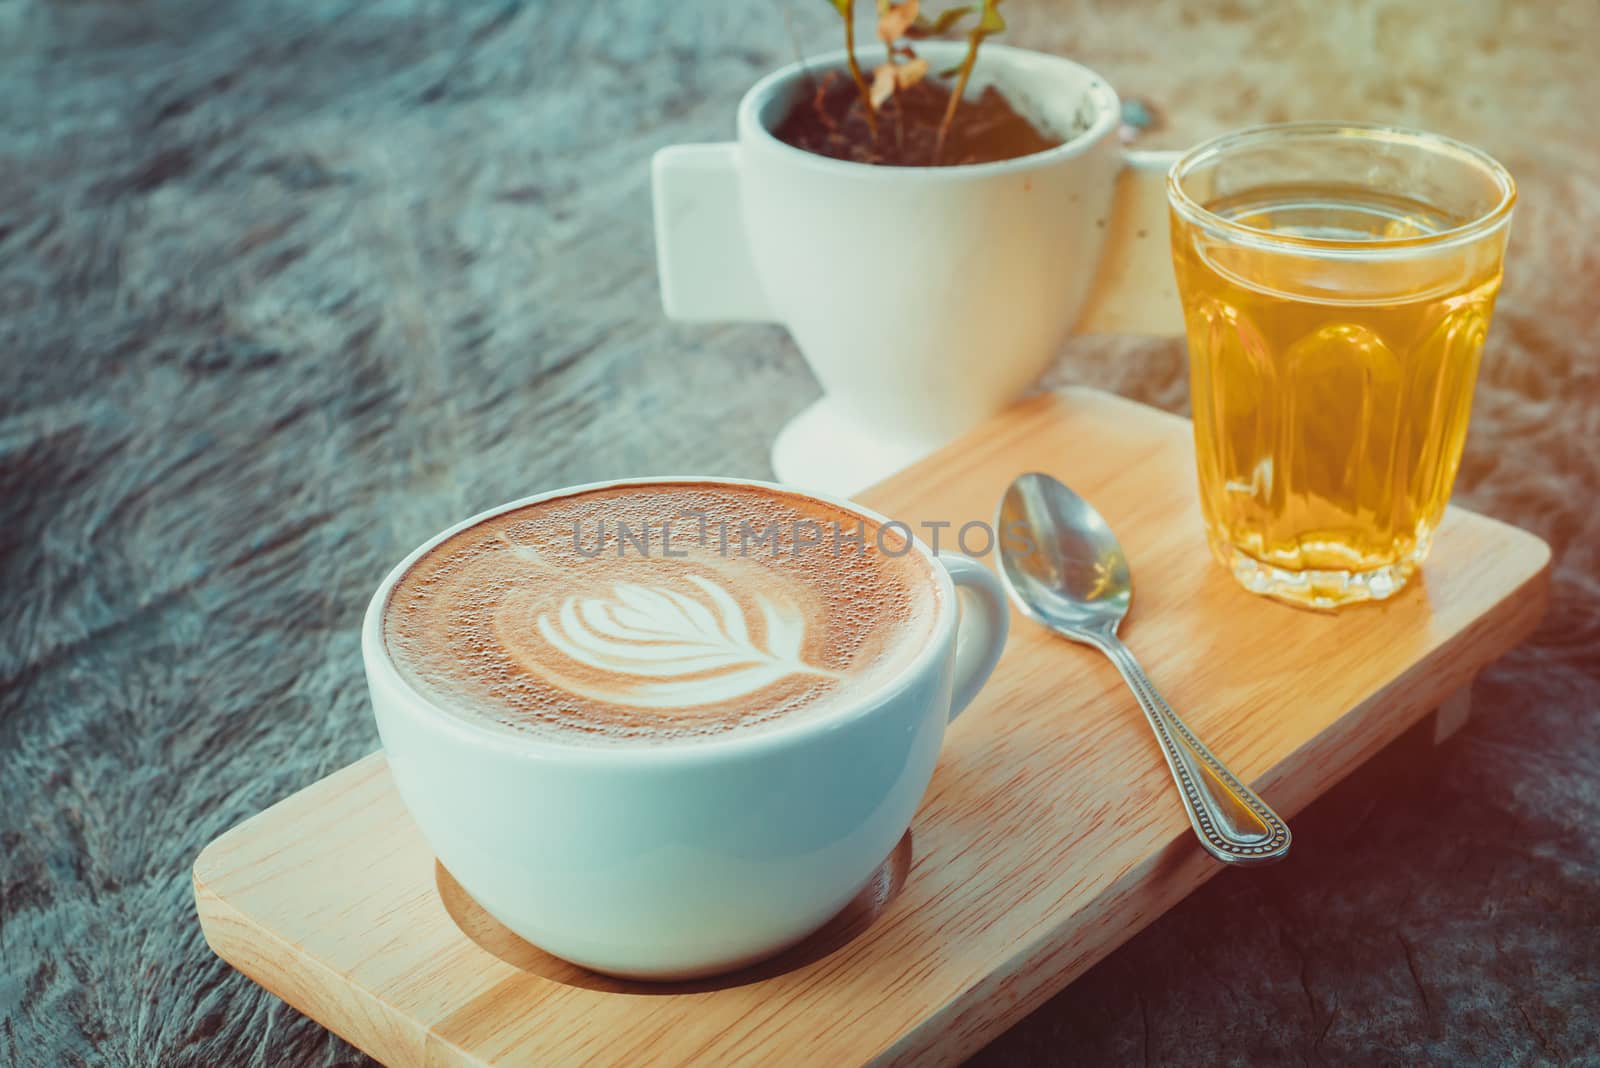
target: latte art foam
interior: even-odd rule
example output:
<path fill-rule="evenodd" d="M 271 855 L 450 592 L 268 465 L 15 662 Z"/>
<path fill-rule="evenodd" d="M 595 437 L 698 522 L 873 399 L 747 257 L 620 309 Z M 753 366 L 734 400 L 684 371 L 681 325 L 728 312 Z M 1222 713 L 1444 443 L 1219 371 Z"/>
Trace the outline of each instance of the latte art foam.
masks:
<path fill-rule="evenodd" d="M 408 683 L 441 707 L 472 721 L 590 741 L 663 740 L 752 728 L 791 716 L 824 712 L 887 680 L 922 650 L 936 617 L 939 593 L 928 564 L 896 531 L 867 523 L 861 542 L 795 537 L 796 526 L 856 533 L 859 516 L 825 502 L 773 489 L 708 483 L 652 483 L 588 491 L 507 511 L 452 536 L 417 560 L 396 585 L 384 610 L 384 637 L 392 659 Z M 774 532 L 770 539 L 752 545 L 717 534 L 732 528 Z"/>
<path fill-rule="evenodd" d="M 754 638 L 742 604 L 712 578 L 691 574 L 687 579 L 706 594 L 704 600 L 666 588 L 617 583 L 611 599 L 568 597 L 557 615 L 540 615 L 537 626 L 543 639 L 573 661 L 604 674 L 599 680 L 566 682 L 568 688 L 587 697 L 636 707 L 682 709 L 754 694 L 789 675 L 809 673 L 836 678 L 839 673 L 812 666 L 802 658 L 807 622 L 797 608 L 759 593 L 750 594 L 751 608 L 758 610 L 765 627 L 764 641 Z"/>

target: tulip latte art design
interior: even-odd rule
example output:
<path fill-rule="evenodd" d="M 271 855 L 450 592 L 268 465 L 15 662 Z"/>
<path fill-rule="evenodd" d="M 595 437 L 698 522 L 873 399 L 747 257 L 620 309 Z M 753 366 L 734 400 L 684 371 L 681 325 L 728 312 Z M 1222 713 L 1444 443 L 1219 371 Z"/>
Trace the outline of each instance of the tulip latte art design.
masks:
<path fill-rule="evenodd" d="M 600 681 L 567 683 L 586 697 L 639 707 L 683 708 L 752 695 L 791 674 L 804 673 L 831 676 L 838 674 L 806 664 L 802 657 L 806 621 L 797 610 L 760 594 L 750 595 L 765 624 L 765 642 L 756 643 L 744 619 L 744 609 L 717 582 L 692 574 L 687 579 L 705 592 L 705 600 L 671 590 L 618 583 L 612 599 L 568 597 L 557 614 L 539 616 L 538 629 L 545 641 L 571 659 L 604 674 Z"/>
<path fill-rule="evenodd" d="M 891 531 L 886 553 L 869 523 L 862 544 L 796 546 L 782 535 L 752 548 L 715 536 L 720 529 L 792 530 L 796 521 L 855 532 L 858 516 L 827 502 L 758 486 L 668 482 L 610 487 L 540 502 L 491 517 L 446 539 L 415 562 L 394 588 L 384 612 L 384 636 L 392 659 L 407 682 L 441 708 L 473 721 L 521 731 L 557 732 L 570 740 L 615 743 L 668 740 L 752 729 L 794 716 L 819 714 L 879 685 L 914 660 L 934 627 L 939 595 L 928 562 Z M 619 545 L 618 526 L 654 532 L 652 543 Z M 703 541 L 689 510 L 705 515 L 709 534 Z M 663 522 L 672 528 L 670 544 L 662 544 Z"/>

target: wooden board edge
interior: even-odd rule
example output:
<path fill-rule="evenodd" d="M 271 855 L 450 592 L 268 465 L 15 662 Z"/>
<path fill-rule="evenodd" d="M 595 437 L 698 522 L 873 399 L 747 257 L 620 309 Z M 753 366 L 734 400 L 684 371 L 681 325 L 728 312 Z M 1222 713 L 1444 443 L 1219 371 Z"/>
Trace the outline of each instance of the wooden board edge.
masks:
<path fill-rule="evenodd" d="M 390 1068 L 438 1068 L 441 1064 L 466 1068 L 494 1068 L 485 1061 L 446 1039 L 421 1020 L 398 1010 L 367 988 L 355 982 L 233 906 L 194 875 L 193 887 L 197 913 L 205 940 L 217 957 L 277 998 Z M 342 1005 L 339 1013 L 321 1011 L 321 1005 Z M 245 932 L 243 937 L 234 938 L 229 929 Z"/>
<path fill-rule="evenodd" d="M 285 1003 L 392 1068 L 425 1064 L 426 1027 L 394 1010 L 373 993 L 348 979 L 215 894 L 196 873 L 192 880 L 197 913 L 205 940 L 217 957 Z M 321 1009 L 336 1004 L 342 1007 L 338 1013 Z"/>
<path fill-rule="evenodd" d="M 377 764 L 386 764 L 385 752 L 380 748 L 274 801 L 260 811 L 227 829 L 207 843 L 196 857 L 192 867 L 192 873 L 197 885 L 204 884 L 208 886 L 221 878 L 227 866 L 223 859 L 237 842 L 262 825 L 271 823 L 297 804 L 306 804 L 309 797 L 336 789 L 347 780 L 373 774 Z"/>
<path fill-rule="evenodd" d="M 1537 560 L 1527 577 L 1532 578 L 1543 575 L 1547 581 L 1553 558 L 1553 553 L 1548 543 L 1539 535 L 1492 515 L 1452 504 L 1449 508 L 1470 515 L 1474 520 L 1497 527 L 1500 534 L 1512 542 L 1520 542 L 1522 551 L 1531 553 L 1530 560 Z M 1427 564 L 1423 562 L 1422 571 L 1425 576 Z"/>
<path fill-rule="evenodd" d="M 1049 932 L 1041 933 L 1009 962 L 1010 967 L 991 972 L 870 1059 L 871 1065 L 899 1068 L 958 1065 L 1022 1020 L 1225 868 L 1192 843 L 1187 826 L 1161 849 L 1121 872 L 1081 915 L 1081 925 L 1100 924 L 1101 936 L 1078 946 L 1058 944 Z M 1137 894 L 1147 897 L 1139 908 L 1122 910 L 1122 901 Z M 1104 921 L 1121 913 L 1123 918 L 1106 927 Z M 998 1014 L 989 1011 L 996 1004 L 1004 1006 Z"/>
<path fill-rule="evenodd" d="M 397 1009 L 372 990 L 356 982 L 257 919 L 215 889 L 214 884 L 233 871 L 227 860 L 237 844 L 256 830 L 288 817 L 297 806 L 314 803 L 321 794 L 340 792 L 347 780 L 388 773 L 385 755 L 380 748 L 277 801 L 217 836 L 200 851 L 190 872 L 197 917 L 207 945 L 219 959 L 290 1006 L 391 1068 L 440 1065 L 491 1066 L 442 1037 L 427 1022 Z M 340 1013 L 321 1010 L 328 1005 L 342 1005 Z"/>
<path fill-rule="evenodd" d="M 1182 423 L 1186 428 L 1192 426 L 1191 420 L 1183 415 L 1169 411 L 1153 404 L 1145 403 L 1107 389 L 1082 385 L 1068 385 L 1041 395 L 1061 399 L 1082 398 L 1092 403 L 1103 403 L 1108 402 L 1114 406 L 1136 410 L 1141 417 L 1158 416 L 1170 423 Z"/>
<path fill-rule="evenodd" d="M 1258 789 L 1274 791 L 1276 805 L 1287 781 L 1300 785 L 1287 804 L 1295 813 L 1326 794 L 1385 747 L 1416 726 L 1473 681 L 1481 671 L 1530 637 L 1546 612 L 1549 569 L 1546 561 L 1529 572 L 1520 582 L 1445 643 L 1411 663 L 1382 686 L 1329 724 L 1320 735 L 1284 757 L 1275 768 L 1254 784 Z M 1335 763 L 1329 761 L 1326 746 L 1353 740 L 1360 744 L 1349 758 Z M 1374 713 L 1374 704 L 1395 703 L 1397 711 L 1386 717 Z M 1472 656 L 1462 660 L 1462 649 L 1475 650 Z M 1363 736 L 1362 727 L 1375 726 Z"/>
<path fill-rule="evenodd" d="M 873 1065 L 956 1065 L 976 1053 L 1226 868 L 1209 860 L 1184 830 L 1143 862 L 1121 873 L 1080 918 L 1080 925 L 1099 922 L 1119 900 L 1153 887 L 1152 897 L 1122 923 L 1056 964 L 1050 959 L 1074 949 L 1068 944 L 1051 949 L 1052 935 L 1046 931 L 1012 960 L 1010 971 L 990 973 L 873 1056 Z M 1251 784 L 1264 793 L 1273 792 L 1272 805 L 1290 819 L 1416 725 L 1486 666 L 1526 640 L 1535 631 L 1547 608 L 1551 556 L 1548 545 L 1535 535 L 1497 520 L 1490 520 L 1538 546 L 1537 563 L 1516 586 L 1444 644 L 1411 665 L 1329 725 L 1312 742 L 1286 755 L 1268 774 Z M 1359 723 L 1377 723 L 1379 728 L 1346 763 L 1329 774 L 1316 748 L 1352 716 Z M 1483 643 L 1486 636 L 1498 636 L 1484 657 L 1475 657 L 1462 672 L 1437 674 L 1437 661 L 1468 643 Z M 1396 714 L 1380 721 L 1369 709 L 1414 679 L 1430 680 L 1426 690 L 1409 698 Z M 1288 776 L 1309 783 L 1317 770 L 1323 773 L 1313 789 L 1302 789 L 1286 799 L 1272 785 Z M 1004 1004 L 1002 1013 L 989 1015 L 988 1006 Z"/>

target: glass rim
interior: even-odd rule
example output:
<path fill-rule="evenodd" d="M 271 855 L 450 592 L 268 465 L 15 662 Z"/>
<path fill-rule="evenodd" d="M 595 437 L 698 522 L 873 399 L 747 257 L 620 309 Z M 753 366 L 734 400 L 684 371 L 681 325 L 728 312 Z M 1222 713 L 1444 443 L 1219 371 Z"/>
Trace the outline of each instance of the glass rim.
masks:
<path fill-rule="evenodd" d="M 1412 253 L 1456 245 L 1480 238 L 1507 222 L 1517 198 L 1516 184 L 1509 171 L 1488 153 L 1453 138 L 1412 128 L 1380 123 L 1302 121 L 1257 125 L 1219 135 L 1198 144 L 1182 154 L 1167 173 L 1167 190 L 1170 206 L 1189 221 L 1233 236 L 1241 243 L 1275 250 L 1330 254 L 1351 253 L 1367 257 Z M 1477 168 L 1491 180 L 1501 193 L 1497 202 L 1485 212 L 1459 226 L 1420 236 L 1356 239 L 1295 235 L 1246 225 L 1211 212 L 1187 193 L 1182 180 L 1197 166 L 1245 144 L 1279 138 L 1332 137 L 1370 138 L 1450 157 Z"/>

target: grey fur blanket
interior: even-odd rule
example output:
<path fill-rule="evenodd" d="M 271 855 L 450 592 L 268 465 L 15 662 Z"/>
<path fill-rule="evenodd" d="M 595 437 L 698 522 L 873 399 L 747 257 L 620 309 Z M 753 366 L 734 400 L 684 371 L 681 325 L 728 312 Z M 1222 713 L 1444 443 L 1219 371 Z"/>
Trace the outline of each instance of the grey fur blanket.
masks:
<path fill-rule="evenodd" d="M 657 305 L 646 161 L 661 144 L 727 137 L 742 88 L 794 52 L 834 47 L 838 30 L 828 4 L 630 0 L 0 0 L 0 964 L 0 1064 L 352 1064 L 363 1056 L 212 957 L 193 917 L 188 867 L 208 839 L 376 746 L 357 653 L 357 620 L 377 580 L 410 546 L 459 516 L 541 488 L 623 474 L 695 471 L 765 476 L 771 436 L 816 390 L 789 340 L 775 328 L 670 326 Z M 1077 56 L 1167 115 L 1149 144 L 1177 146 L 1229 126 L 1280 118 L 1347 117 L 1421 124 L 1479 143 L 1509 163 L 1522 185 L 1508 274 L 1484 364 L 1457 501 L 1536 530 L 1556 548 L 1553 608 L 1536 637 L 1482 677 L 1473 721 L 1443 748 L 1397 744 L 1298 818 L 1296 855 L 1281 868 L 1221 875 L 979 1056 L 981 1064 L 1291 1062 L 1600 1063 L 1600 370 L 1599 34 L 1592 0 L 1480 3 L 1013 0 L 1009 41 Z M 1187 401 L 1182 343 L 1093 338 L 1064 349 L 1051 382 L 1084 381 L 1181 411 Z"/>

